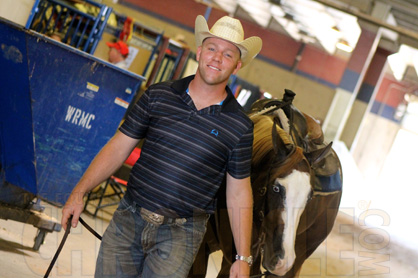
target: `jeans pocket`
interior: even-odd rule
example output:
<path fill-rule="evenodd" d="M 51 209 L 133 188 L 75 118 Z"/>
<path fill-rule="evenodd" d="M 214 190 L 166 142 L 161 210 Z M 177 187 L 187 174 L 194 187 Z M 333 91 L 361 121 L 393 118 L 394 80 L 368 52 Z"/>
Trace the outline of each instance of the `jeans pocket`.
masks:
<path fill-rule="evenodd" d="M 207 222 L 207 218 L 202 218 L 200 219 L 189 219 L 185 222 L 181 224 L 174 224 L 176 225 L 185 232 L 192 235 L 196 236 L 196 238 L 203 238 L 203 237 L 206 232 Z"/>
<path fill-rule="evenodd" d="M 122 215 L 124 215 L 135 212 L 135 206 L 129 203 L 123 198 L 122 198 L 115 212 L 116 213 Z"/>

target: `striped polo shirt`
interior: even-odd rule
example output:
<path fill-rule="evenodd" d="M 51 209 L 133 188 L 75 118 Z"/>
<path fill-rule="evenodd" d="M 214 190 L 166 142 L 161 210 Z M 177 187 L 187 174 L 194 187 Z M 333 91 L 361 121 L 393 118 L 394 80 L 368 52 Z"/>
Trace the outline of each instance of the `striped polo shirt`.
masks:
<path fill-rule="evenodd" d="M 142 148 L 140 157 L 132 169 L 128 184 L 127 195 L 139 205 L 149 210 L 171 217 L 189 217 L 196 214 L 213 213 L 216 205 L 215 196 L 227 172 L 233 177 L 239 179 L 250 177 L 253 135 L 253 125 L 227 86 L 227 97 L 221 105 L 215 105 L 197 110 L 187 91 L 188 85 L 195 76 L 190 76 L 180 80 L 165 82 L 150 86 L 141 97 L 127 116 L 119 131 L 135 139 L 145 138 Z"/>

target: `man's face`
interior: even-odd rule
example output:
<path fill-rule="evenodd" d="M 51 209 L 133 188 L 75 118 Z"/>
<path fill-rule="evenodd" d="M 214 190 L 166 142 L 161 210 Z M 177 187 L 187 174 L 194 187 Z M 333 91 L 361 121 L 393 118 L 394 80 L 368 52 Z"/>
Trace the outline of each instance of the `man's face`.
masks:
<path fill-rule="evenodd" d="M 199 66 L 198 70 L 201 77 L 207 84 L 214 85 L 222 83 L 228 80 L 231 74 L 235 74 L 241 67 L 240 52 L 238 48 L 230 42 L 216 38 L 207 38 L 200 47 L 198 47 L 196 55 Z"/>
<path fill-rule="evenodd" d="M 123 57 L 120 53 L 116 48 L 110 47 L 112 48 L 109 48 L 108 58 L 109 62 L 114 63 L 116 63 L 120 61 Z"/>

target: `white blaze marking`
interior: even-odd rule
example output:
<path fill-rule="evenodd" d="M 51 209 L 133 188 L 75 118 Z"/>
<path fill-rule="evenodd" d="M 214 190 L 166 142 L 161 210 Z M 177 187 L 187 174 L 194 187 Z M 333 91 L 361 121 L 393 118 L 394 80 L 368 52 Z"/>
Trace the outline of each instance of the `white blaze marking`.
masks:
<path fill-rule="evenodd" d="M 282 217 L 284 221 L 283 242 L 283 247 L 285 256 L 282 263 L 279 261 L 273 273 L 277 275 L 283 275 L 293 266 L 296 256 L 294 246 L 295 246 L 296 234 L 300 218 L 305 208 L 311 189 L 309 173 L 293 170 L 291 174 L 282 179 L 278 179 L 279 183 L 286 188 L 286 197 L 284 206 L 284 210 L 282 213 Z"/>

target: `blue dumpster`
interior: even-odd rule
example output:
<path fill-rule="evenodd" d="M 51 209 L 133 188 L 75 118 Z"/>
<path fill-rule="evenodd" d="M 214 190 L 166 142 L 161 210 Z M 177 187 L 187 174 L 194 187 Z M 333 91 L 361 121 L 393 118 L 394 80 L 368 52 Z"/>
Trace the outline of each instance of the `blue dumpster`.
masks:
<path fill-rule="evenodd" d="M 44 36 L 0 18 L 0 185 L 0 202 L 24 207 L 26 200 L 21 204 L 23 195 L 36 196 L 53 204 L 62 205 L 96 154 L 115 133 L 129 105 L 144 80 L 143 77 L 118 68 L 113 65 L 67 45 L 54 41 Z"/>

